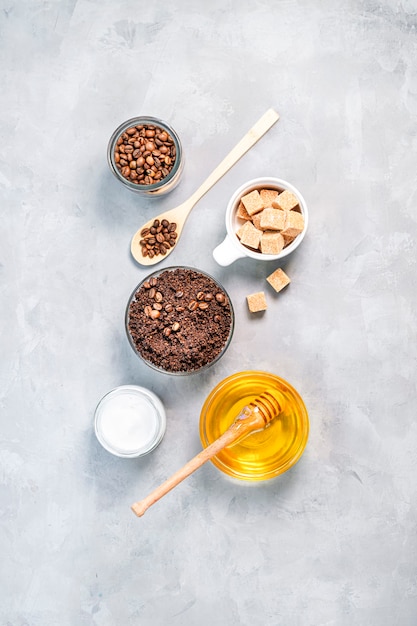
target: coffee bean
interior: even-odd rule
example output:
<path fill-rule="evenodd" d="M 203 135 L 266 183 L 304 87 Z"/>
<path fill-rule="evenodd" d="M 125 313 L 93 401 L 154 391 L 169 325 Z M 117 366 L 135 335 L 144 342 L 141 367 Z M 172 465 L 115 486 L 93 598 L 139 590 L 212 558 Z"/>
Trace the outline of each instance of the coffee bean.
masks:
<path fill-rule="evenodd" d="M 160 311 L 158 310 L 152 309 L 151 314 L 150 312 L 149 317 L 154 320 L 159 318 L 160 316 Z"/>
<path fill-rule="evenodd" d="M 198 307 L 199 306 L 197 301 L 193 300 L 189 303 L 188 308 L 191 311 L 195 311 Z"/>
<path fill-rule="evenodd" d="M 156 302 L 162 302 L 163 298 L 163 296 L 161 292 L 157 291 L 154 297 Z"/>
<path fill-rule="evenodd" d="M 206 310 L 209 306 L 209 303 L 207 302 L 199 302 L 198 307 L 198 308 L 202 310 Z"/>
<path fill-rule="evenodd" d="M 159 302 L 155 302 L 153 305 L 153 309 L 156 310 L 161 311 L 163 307 L 162 306 Z"/>
<path fill-rule="evenodd" d="M 215 295 L 215 297 L 216 301 L 221 304 L 221 303 L 225 302 L 225 295 L 222 293 L 220 292 Z"/>
<path fill-rule="evenodd" d="M 174 322 L 174 323 L 171 328 L 175 332 L 179 330 L 180 326 L 181 325 L 177 322 Z"/>
<path fill-rule="evenodd" d="M 157 281 L 156 277 L 152 277 L 149 279 L 149 283 L 151 287 L 156 287 L 157 283 Z"/>
<path fill-rule="evenodd" d="M 203 300 L 204 296 L 204 292 L 201 291 L 197 293 L 196 299 L 200 301 L 201 300 Z"/>
<path fill-rule="evenodd" d="M 165 327 L 163 331 L 163 335 L 166 337 L 169 337 L 171 333 L 171 328 L 169 327 Z"/>

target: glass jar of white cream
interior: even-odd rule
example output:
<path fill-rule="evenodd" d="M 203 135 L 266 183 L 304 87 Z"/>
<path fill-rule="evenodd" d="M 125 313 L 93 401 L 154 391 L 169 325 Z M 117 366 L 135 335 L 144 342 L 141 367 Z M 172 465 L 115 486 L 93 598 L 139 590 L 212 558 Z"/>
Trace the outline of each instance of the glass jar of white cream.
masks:
<path fill-rule="evenodd" d="M 98 440 L 106 450 L 117 456 L 128 458 L 139 457 L 147 454 L 156 448 L 163 438 L 166 427 L 166 417 L 164 408 L 160 400 L 152 391 L 136 385 L 125 385 L 116 388 L 107 393 L 100 401 L 95 411 L 95 432 Z"/>

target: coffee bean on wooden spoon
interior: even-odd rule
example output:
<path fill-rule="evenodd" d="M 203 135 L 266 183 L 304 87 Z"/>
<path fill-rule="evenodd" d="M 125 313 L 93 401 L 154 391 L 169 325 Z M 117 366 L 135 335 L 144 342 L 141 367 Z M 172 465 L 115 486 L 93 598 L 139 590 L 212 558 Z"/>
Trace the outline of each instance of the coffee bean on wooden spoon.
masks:
<path fill-rule="evenodd" d="M 135 260 L 142 265 L 153 265 L 164 259 L 171 253 L 178 241 L 189 214 L 196 204 L 220 179 L 279 119 L 278 113 L 270 108 L 238 143 L 200 186 L 189 199 L 175 208 L 164 212 L 142 225 L 132 238 L 131 247 L 131 253 Z"/>

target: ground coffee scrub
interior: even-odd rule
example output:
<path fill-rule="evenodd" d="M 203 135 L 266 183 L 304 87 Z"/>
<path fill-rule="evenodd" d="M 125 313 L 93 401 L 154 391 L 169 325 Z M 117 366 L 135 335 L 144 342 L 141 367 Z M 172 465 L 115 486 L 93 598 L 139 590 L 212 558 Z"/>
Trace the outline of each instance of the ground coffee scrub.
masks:
<path fill-rule="evenodd" d="M 227 347 L 232 335 L 234 323 L 233 309 L 228 296 L 222 287 L 212 278 L 206 274 L 189 267 L 169 268 L 141 283 L 131 298 L 126 312 L 126 325 L 132 348 L 150 365 L 170 373 L 192 373 L 214 362 L 220 357 Z"/>

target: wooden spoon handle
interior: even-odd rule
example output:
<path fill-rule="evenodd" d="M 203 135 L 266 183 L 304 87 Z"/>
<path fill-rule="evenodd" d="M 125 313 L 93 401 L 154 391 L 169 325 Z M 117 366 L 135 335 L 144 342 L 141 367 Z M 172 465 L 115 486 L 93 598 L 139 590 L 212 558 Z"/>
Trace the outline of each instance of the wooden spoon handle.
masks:
<path fill-rule="evenodd" d="M 269 109 L 255 124 L 230 152 L 193 194 L 190 199 L 191 208 L 206 193 L 210 190 L 213 185 L 248 151 L 279 119 L 279 114 L 272 109 Z"/>
<path fill-rule="evenodd" d="M 145 513 L 147 509 L 175 487 L 181 482 L 224 448 L 233 443 L 256 427 L 260 427 L 263 422 L 250 421 L 246 424 L 234 422 L 220 437 L 194 457 L 168 479 L 142 500 L 132 505 L 131 508 L 136 515 L 140 517 Z"/>

